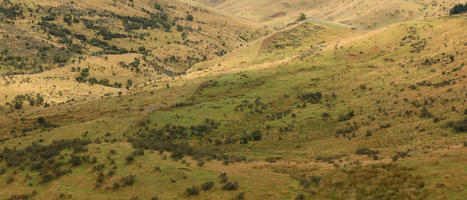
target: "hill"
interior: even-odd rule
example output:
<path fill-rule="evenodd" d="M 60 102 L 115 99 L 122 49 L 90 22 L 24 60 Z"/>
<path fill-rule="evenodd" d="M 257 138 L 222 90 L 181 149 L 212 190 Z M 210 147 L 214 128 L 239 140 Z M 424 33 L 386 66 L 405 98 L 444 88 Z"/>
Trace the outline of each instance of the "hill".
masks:
<path fill-rule="evenodd" d="M 32 108 L 2 115 L 0 120 L 2 148 L 0 152 L 0 197 L 14 199 L 20 196 L 38 199 L 62 198 L 75 199 L 300 199 L 462 199 L 466 194 L 467 173 L 465 169 L 467 117 L 466 94 L 466 32 L 467 18 L 463 16 L 451 16 L 397 23 L 377 30 L 353 30 L 348 27 L 326 21 L 305 21 L 247 44 L 220 57 L 195 64 L 187 73 L 143 85 L 121 96 L 112 96 L 77 102 L 69 102 L 45 108 Z M 106 61 L 104 57 L 88 62 L 92 64 Z M 108 62 L 118 62 L 117 58 L 108 55 Z"/>
<path fill-rule="evenodd" d="M 232 19 L 200 7 L 196 7 L 177 1 L 147 1 L 143 0 L 129 1 L 124 0 L 84 1 L 8 1 L 0 2 L 0 40 L 4 45 L 0 45 L 0 72 L 2 76 L 0 92 L 2 96 L 0 104 L 10 103 L 13 108 L 17 102 L 17 97 L 22 100 L 39 95 L 44 99 L 43 104 L 53 104 L 119 94 L 127 92 L 126 88 L 130 88 L 183 73 L 197 63 L 221 56 L 265 34 L 266 30 L 246 21 Z"/>
<path fill-rule="evenodd" d="M 464 2 L 460 0 L 435 1 L 427 0 L 417 0 L 401 1 L 397 0 L 381 1 L 347 0 L 329 0 L 325 1 L 319 0 L 306 1 L 300 0 L 283 1 L 269 0 L 247 1 L 249 0 L 192 0 L 203 3 L 219 11 L 267 25 L 281 27 L 296 19 L 300 13 L 305 13 L 309 18 L 323 19 L 331 21 L 338 22 L 365 29 L 371 29 L 403 21 L 443 16 L 449 13 L 454 4 Z"/>

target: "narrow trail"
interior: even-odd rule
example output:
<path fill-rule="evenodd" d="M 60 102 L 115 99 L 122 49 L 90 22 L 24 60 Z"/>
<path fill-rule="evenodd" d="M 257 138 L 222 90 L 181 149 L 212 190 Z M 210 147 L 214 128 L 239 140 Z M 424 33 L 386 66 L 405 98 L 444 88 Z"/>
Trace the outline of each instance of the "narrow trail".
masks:
<path fill-rule="evenodd" d="M 326 25 L 330 25 L 330 24 L 339 26 L 345 28 L 356 30 L 373 30 L 375 29 L 371 29 L 359 27 L 355 27 L 350 25 L 337 22 L 331 21 L 326 20 L 317 18 L 309 18 L 304 21 L 314 22 Z"/>

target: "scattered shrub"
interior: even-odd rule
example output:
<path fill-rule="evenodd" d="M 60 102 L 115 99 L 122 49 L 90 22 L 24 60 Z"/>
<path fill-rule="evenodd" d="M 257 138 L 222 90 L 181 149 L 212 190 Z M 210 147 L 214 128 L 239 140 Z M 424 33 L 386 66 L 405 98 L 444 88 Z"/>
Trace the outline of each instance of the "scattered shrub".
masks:
<path fill-rule="evenodd" d="M 305 200 L 306 198 L 307 197 L 303 194 L 301 193 L 297 195 L 294 199 L 295 200 Z"/>
<path fill-rule="evenodd" d="M 134 175 L 128 175 L 128 176 L 121 178 L 121 183 L 122 181 L 123 186 L 130 186 L 134 184 L 135 182 L 136 176 Z"/>
<path fill-rule="evenodd" d="M 357 155 L 366 155 L 370 156 L 374 155 L 379 154 L 379 151 L 375 150 L 372 150 L 368 148 L 360 148 L 362 149 L 358 149 L 356 152 Z"/>
<path fill-rule="evenodd" d="M 222 190 L 237 190 L 239 188 L 239 184 L 236 182 L 227 182 L 222 188 Z"/>
<path fill-rule="evenodd" d="M 244 192 L 240 192 L 235 198 L 237 200 L 244 200 L 245 198 L 245 193 Z"/>
<path fill-rule="evenodd" d="M 252 137 L 254 141 L 260 141 L 262 138 L 262 132 L 258 130 L 256 130 L 251 133 L 251 137 Z"/>
<path fill-rule="evenodd" d="M 425 106 L 420 113 L 419 116 L 422 118 L 432 118 L 435 116 L 427 110 Z"/>
<path fill-rule="evenodd" d="M 467 132 L 467 117 L 465 118 L 463 119 L 465 120 L 461 120 L 456 122 L 452 122 L 452 125 L 451 125 L 455 130 L 457 132 Z"/>
<path fill-rule="evenodd" d="M 350 111 L 346 114 L 343 114 L 339 115 L 338 121 L 341 122 L 347 121 L 351 119 L 351 118 L 355 116 L 355 115 L 354 111 Z"/>
<path fill-rule="evenodd" d="M 464 4 L 466 5 L 464 5 L 460 3 L 458 4 L 456 4 L 450 11 L 450 15 L 459 14 L 466 12 L 467 12 L 467 3 Z"/>
<path fill-rule="evenodd" d="M 193 186 L 188 188 L 185 190 L 185 195 L 190 196 L 194 196 L 199 195 L 200 190 L 197 186 Z"/>
<path fill-rule="evenodd" d="M 310 92 L 312 93 L 308 93 L 298 96 L 299 100 L 300 98 L 303 102 L 307 102 L 313 104 L 317 104 L 321 102 L 322 94 L 321 92 L 315 92 L 317 93 Z"/>
<path fill-rule="evenodd" d="M 208 181 L 210 182 L 206 182 L 202 184 L 201 185 L 201 189 L 205 191 L 209 190 L 214 186 L 214 182 L 212 181 Z"/>

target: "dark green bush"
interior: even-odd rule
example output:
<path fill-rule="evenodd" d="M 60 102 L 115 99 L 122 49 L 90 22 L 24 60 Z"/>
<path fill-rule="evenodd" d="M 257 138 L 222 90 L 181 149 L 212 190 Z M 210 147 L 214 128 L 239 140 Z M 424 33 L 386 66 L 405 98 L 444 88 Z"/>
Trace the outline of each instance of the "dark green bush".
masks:
<path fill-rule="evenodd" d="M 459 14 L 466 12 L 467 12 L 467 3 L 464 4 L 466 5 L 464 5 L 460 3 L 458 4 L 456 4 L 450 11 L 450 15 Z"/>
<path fill-rule="evenodd" d="M 465 120 L 456 121 L 458 122 L 453 122 L 452 127 L 456 130 L 454 131 L 461 132 L 467 132 L 467 117 L 465 118 L 463 119 Z"/>
<path fill-rule="evenodd" d="M 367 155 L 369 156 L 379 154 L 379 151 L 375 150 L 372 150 L 368 148 L 360 148 L 362 149 L 358 149 L 356 152 L 357 155 Z"/>
<path fill-rule="evenodd" d="M 201 189 L 205 191 L 209 190 L 214 186 L 214 182 L 212 181 L 208 181 L 210 182 L 206 182 L 202 184 L 201 185 Z"/>
<path fill-rule="evenodd" d="M 185 190 L 185 194 L 188 196 L 194 196 L 199 195 L 200 190 L 199 189 L 197 186 L 194 186 L 190 187 Z"/>
<path fill-rule="evenodd" d="M 339 115 L 338 121 L 341 122 L 350 120 L 351 118 L 355 116 L 355 115 L 354 111 L 351 111 L 346 114 Z"/>
<path fill-rule="evenodd" d="M 310 92 L 312 93 L 308 93 L 301 95 L 300 95 L 297 97 L 303 101 L 303 102 L 307 102 L 313 104 L 317 104 L 321 102 L 322 94 L 321 92 L 315 92 L 317 93 Z"/>
<path fill-rule="evenodd" d="M 237 190 L 239 188 L 239 184 L 236 182 L 227 182 L 223 187 L 222 185 L 222 190 Z"/>
<path fill-rule="evenodd" d="M 125 186 L 130 186 L 134 184 L 135 182 L 136 176 L 134 175 L 129 175 L 127 176 L 122 178 L 121 181 L 124 187 Z"/>
<path fill-rule="evenodd" d="M 251 137 L 252 137 L 254 141 L 260 141 L 262 138 L 262 132 L 258 130 L 256 130 L 251 133 Z"/>

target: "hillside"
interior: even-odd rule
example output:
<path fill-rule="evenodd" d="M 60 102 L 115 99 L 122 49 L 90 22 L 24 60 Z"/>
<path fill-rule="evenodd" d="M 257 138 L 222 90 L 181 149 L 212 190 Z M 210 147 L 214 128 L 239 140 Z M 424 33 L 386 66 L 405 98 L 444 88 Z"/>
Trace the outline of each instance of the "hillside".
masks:
<path fill-rule="evenodd" d="M 231 19 L 202 8 L 191 6 L 180 2 L 166 1 L 100 1 L 96 4 L 92 1 L 32 1 L 2 1 L 0 12 L 1 22 L 0 27 L 2 44 L 0 48 L 0 72 L 3 77 L 0 81 L 2 97 L 0 103 L 11 102 L 19 95 L 27 95 L 31 96 L 42 95 L 46 103 L 53 104 L 82 99 L 100 97 L 104 95 L 115 95 L 119 92 L 125 92 L 125 88 L 136 86 L 174 75 L 183 73 L 194 64 L 221 56 L 264 34 L 265 30 L 244 21 Z"/>
<path fill-rule="evenodd" d="M 413 0 L 403 1 L 397 0 L 377 1 L 355 0 L 291 0 L 287 1 L 267 0 L 259 0 L 255 1 L 243 0 L 191 0 L 203 3 L 221 12 L 231 14 L 231 15 L 276 27 L 280 27 L 285 25 L 296 19 L 300 13 L 304 13 L 311 18 L 318 18 L 350 25 L 364 29 L 371 29 L 387 25 L 401 21 L 443 16 L 449 13 L 449 9 L 453 7 L 454 4 L 464 2 L 463 0 L 447 0 L 443 1 L 421 0 Z"/>
<path fill-rule="evenodd" d="M 27 1 L 3 1 L 0 11 L 2 31 L 17 35 L 0 38 L 9 46 L 6 56 L 24 54 L 20 61 L 8 60 L 0 62 L 4 73 L 0 84 L 0 199 L 237 199 L 329 199 L 333 200 L 348 199 L 439 199 L 460 200 L 467 196 L 467 68 L 467 19 L 466 14 L 447 16 L 452 0 L 427 7 L 429 14 L 426 18 L 419 13 L 409 20 L 394 18 L 384 22 L 378 13 L 371 17 L 352 18 L 344 7 L 334 6 L 345 11 L 332 20 L 332 13 L 321 16 L 331 1 L 287 1 L 291 5 L 298 5 L 294 11 L 315 14 L 317 18 L 294 23 L 296 14 L 271 21 L 260 17 L 280 1 L 238 1 L 222 0 L 196 1 L 120 1 L 46 1 L 31 0 Z M 388 1 L 380 6 L 398 4 L 409 10 L 417 10 L 422 1 Z M 56 24 L 47 26 L 66 28 L 64 38 L 42 29 L 39 23 Z M 26 43 L 51 45 L 44 60 L 32 55 L 43 52 L 35 47 L 28 49 Z M 68 10 L 84 12 L 70 16 L 79 18 L 79 23 L 68 24 L 63 20 Z M 376 1 L 338 1 L 360 6 L 375 5 Z M 206 54 L 206 59 L 163 61 L 173 56 L 198 58 Z M 101 29 L 106 29 L 113 35 L 132 35 L 128 37 L 106 39 Z M 92 44 L 89 37 L 106 42 L 111 48 Z M 60 64 L 50 58 L 54 55 L 58 58 L 69 56 L 69 60 Z M 365 26 L 371 21 L 374 25 L 369 28 L 355 29 L 356 23 Z M 31 38 L 17 37 L 25 30 L 30 31 Z M 103 28 L 86 28 L 85 20 Z M 38 70 L 27 63 L 41 63 L 43 70 Z M 250 10 L 265 12 L 260 15 L 243 14 Z M 74 52 L 70 50 L 76 43 L 83 52 Z M 241 15 L 235 9 L 241 5 L 247 6 Z M 274 32 L 263 25 L 275 25 L 279 30 Z M 80 41 L 74 34 L 86 35 L 86 41 Z M 55 19 L 47 20 L 50 11 L 55 13 Z M 148 34 L 142 38 L 132 36 L 142 33 Z M 69 38 L 71 43 L 60 43 Z M 279 28 L 281 23 L 290 25 Z"/>

